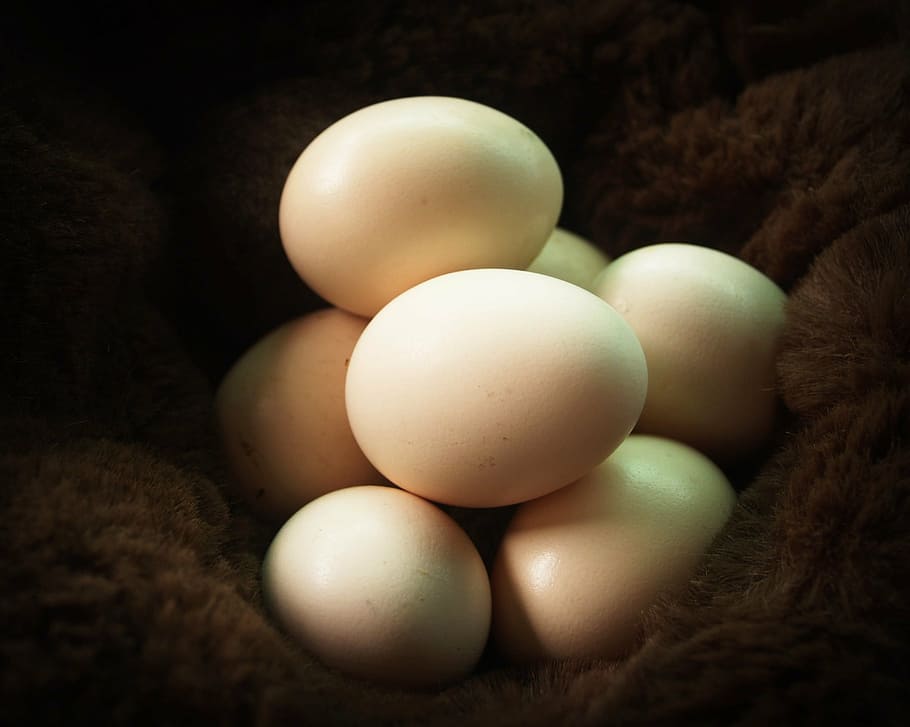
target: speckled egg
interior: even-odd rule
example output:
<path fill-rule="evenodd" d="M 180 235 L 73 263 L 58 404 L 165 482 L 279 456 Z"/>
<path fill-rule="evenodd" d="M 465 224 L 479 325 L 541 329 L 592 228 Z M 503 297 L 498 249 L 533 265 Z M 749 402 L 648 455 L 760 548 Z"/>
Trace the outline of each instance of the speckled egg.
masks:
<path fill-rule="evenodd" d="M 424 282 L 395 298 L 368 323 L 352 354 L 346 382 L 346 406 L 352 430 L 364 453 L 379 471 L 400 487 L 437 502 L 472 507 L 501 506 L 539 497 L 573 481 L 597 465 L 629 434 L 639 416 L 648 386 L 644 355 L 630 327 L 613 308 L 590 292 L 553 277 L 521 270 L 481 269 L 449 273 Z"/>

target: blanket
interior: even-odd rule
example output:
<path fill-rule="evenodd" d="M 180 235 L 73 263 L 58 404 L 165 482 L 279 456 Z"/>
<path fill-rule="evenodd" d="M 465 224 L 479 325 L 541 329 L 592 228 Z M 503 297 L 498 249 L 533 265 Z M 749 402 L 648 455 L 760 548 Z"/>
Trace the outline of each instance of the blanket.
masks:
<path fill-rule="evenodd" d="M 636 724 L 903 724 L 910 699 L 910 362 L 910 14 L 902 1 L 810 0 L 755 2 L 463 0 L 457 3 L 316 1 L 307 3 L 10 4 L 0 31 L 0 203 L 0 720 L 7 724 L 467 725 Z M 306 144 L 335 119 L 376 100 L 422 94 L 461 96 L 501 109 L 533 129 L 552 150 L 563 172 L 566 194 L 561 223 L 612 255 L 658 241 L 691 241 L 734 253 L 772 278 L 788 293 L 787 324 L 777 364 L 780 416 L 771 442 L 729 471 L 740 500 L 684 590 L 665 597 L 645 614 L 641 640 L 626 659 L 508 666 L 490 650 L 471 677 L 440 690 L 404 691 L 359 681 L 326 668 L 280 632 L 263 605 L 259 566 L 278 525 L 258 519 L 232 490 L 212 420 L 212 395 L 225 372 L 250 344 L 285 320 L 325 305 L 291 270 L 278 239 L 277 204 L 286 173 Z M 490 562 L 509 510 L 451 510 Z"/>

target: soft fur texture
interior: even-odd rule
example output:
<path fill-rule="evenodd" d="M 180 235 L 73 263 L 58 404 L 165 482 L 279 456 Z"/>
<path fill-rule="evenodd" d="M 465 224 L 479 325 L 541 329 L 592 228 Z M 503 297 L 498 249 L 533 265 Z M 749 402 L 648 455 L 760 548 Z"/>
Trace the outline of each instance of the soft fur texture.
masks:
<path fill-rule="evenodd" d="M 605 0 L 460 2 L 443 11 L 424 3 L 321 1 L 242 7 L 87 3 L 65 12 L 14 2 L 0 31 L 0 342 L 0 575 L 0 708 L 8 724 L 691 724 L 905 723 L 910 675 L 910 135 L 910 60 L 905 3 L 849 0 L 731 3 Z M 277 201 L 285 175 L 305 143 L 342 114 L 381 98 L 427 93 L 465 96 L 501 108 L 535 129 L 554 150 L 566 178 L 564 224 L 616 254 L 657 240 L 689 240 L 734 252 L 769 275 L 789 292 L 788 324 L 778 365 L 782 411 L 774 440 L 730 473 L 740 491 L 739 506 L 684 592 L 666 597 L 647 614 L 638 650 L 622 663 L 559 663 L 521 670 L 502 665 L 492 649 L 472 678 L 437 692 L 405 693 L 358 682 L 323 667 L 279 633 L 262 607 L 258 568 L 276 525 L 257 521 L 231 492 L 211 423 L 211 396 L 222 374 L 246 347 L 281 321 L 323 304 L 292 274 L 277 237 Z M 490 560 L 510 511 L 452 510 Z"/>

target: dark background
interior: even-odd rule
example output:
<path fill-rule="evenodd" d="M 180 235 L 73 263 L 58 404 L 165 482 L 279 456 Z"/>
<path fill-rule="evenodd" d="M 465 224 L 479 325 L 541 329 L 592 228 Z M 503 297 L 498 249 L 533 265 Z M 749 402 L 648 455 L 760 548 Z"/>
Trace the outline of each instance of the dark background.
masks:
<path fill-rule="evenodd" d="M 286 724 L 512 724 L 901 723 L 906 716 L 910 562 L 910 314 L 910 67 L 907 3 L 823 0 L 792 2 L 527 2 L 496 0 L 436 6 L 415 2 L 190 3 L 8 4 L 0 28 L 0 660 L 2 713 L 12 724 Z M 508 670 L 491 655 L 475 678 L 436 693 L 405 694 L 355 682 L 322 667 L 272 628 L 261 604 L 257 569 L 275 525 L 256 520 L 232 494 L 210 420 L 212 393 L 224 371 L 246 347 L 281 321 L 323 304 L 291 273 L 277 237 L 277 201 L 286 172 L 307 142 L 339 116 L 378 99 L 422 93 L 466 96 L 508 112 L 535 130 L 553 150 L 565 175 L 566 203 L 561 222 L 613 254 L 660 240 L 688 240 L 733 252 L 768 274 L 790 294 L 789 321 L 778 365 L 782 417 L 773 442 L 735 472 L 741 503 L 685 592 L 666 598 L 645 616 L 639 649 L 627 660 Z M 508 511 L 456 511 L 488 560 Z"/>

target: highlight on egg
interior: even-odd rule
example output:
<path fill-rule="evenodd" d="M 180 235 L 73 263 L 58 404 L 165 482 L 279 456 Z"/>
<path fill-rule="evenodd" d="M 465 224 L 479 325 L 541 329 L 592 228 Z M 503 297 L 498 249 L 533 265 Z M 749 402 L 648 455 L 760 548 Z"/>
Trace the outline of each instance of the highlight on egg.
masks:
<path fill-rule="evenodd" d="M 646 395 L 648 377 L 643 352 L 631 328 L 613 308 L 588 291 L 559 279 L 523 270 L 483 269 L 454 272 L 433 278 L 402 293 L 381 310 L 365 328 L 352 353 L 345 386 L 345 399 L 352 432 L 365 455 L 384 476 L 404 489 L 437 502 L 470 507 L 491 507 L 516 503 L 552 492 L 588 472 L 619 445 L 636 423 Z"/>
<path fill-rule="evenodd" d="M 534 132 L 507 114 L 477 102 L 445 96 L 421 96 L 388 100 L 358 110 L 329 126 L 306 147 L 289 172 L 280 198 L 279 225 L 281 240 L 290 263 L 308 285 L 331 304 L 370 317 L 395 296 L 431 277 L 461 269 L 495 267 L 523 269 L 538 255 L 556 225 L 562 207 L 563 185 L 560 170 L 550 150 Z"/>

